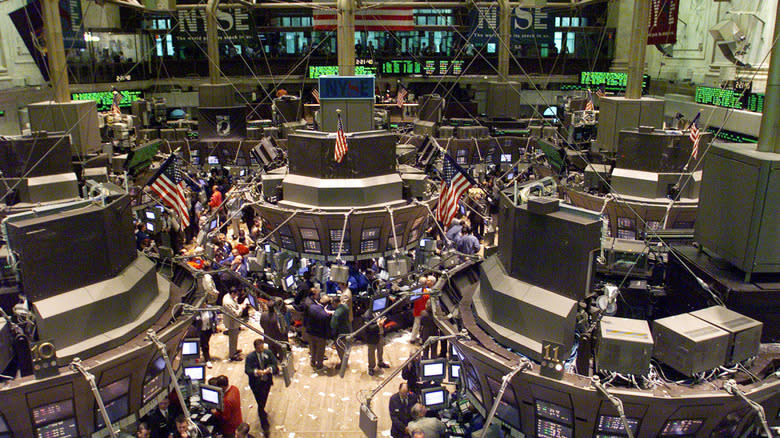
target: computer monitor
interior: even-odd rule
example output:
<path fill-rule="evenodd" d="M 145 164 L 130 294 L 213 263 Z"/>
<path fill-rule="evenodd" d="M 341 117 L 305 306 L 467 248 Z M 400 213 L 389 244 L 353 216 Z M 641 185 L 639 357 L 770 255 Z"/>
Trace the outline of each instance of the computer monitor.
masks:
<path fill-rule="evenodd" d="M 442 358 L 443 359 L 436 359 L 424 360 L 420 362 L 420 380 L 425 381 L 439 381 L 445 379 L 447 368 L 447 364 L 446 360 Z"/>
<path fill-rule="evenodd" d="M 203 382 L 205 379 L 205 365 L 193 365 L 191 366 L 184 366 L 183 372 L 186 376 L 190 378 L 191 381 L 196 382 Z"/>
<path fill-rule="evenodd" d="M 424 288 L 420 287 L 415 289 L 411 292 L 410 298 L 410 302 L 414 302 L 419 299 L 423 296 L 423 289 Z"/>
<path fill-rule="evenodd" d="M 199 339 L 191 338 L 182 340 L 182 359 L 191 359 L 198 358 L 200 354 L 200 343 Z"/>
<path fill-rule="evenodd" d="M 200 385 L 199 392 L 201 403 L 205 408 L 212 409 L 223 410 L 223 393 L 221 388 L 216 386 L 206 385 Z"/>
<path fill-rule="evenodd" d="M 285 291 L 291 291 L 295 284 L 295 280 L 294 275 L 289 275 L 284 278 L 284 282 L 283 284 Z"/>
<path fill-rule="evenodd" d="M 151 223 L 147 222 L 145 225 L 146 230 L 150 232 L 155 232 L 155 228 L 153 223 Z"/>
<path fill-rule="evenodd" d="M 156 214 L 154 211 L 148 210 L 146 211 L 145 212 L 145 217 L 150 220 L 156 220 Z"/>
<path fill-rule="evenodd" d="M 421 400 L 423 405 L 429 410 L 438 410 L 446 407 L 448 403 L 448 393 L 446 389 L 440 386 L 436 387 L 421 389 Z"/>
<path fill-rule="evenodd" d="M 271 253 L 271 245 L 269 244 L 265 244 L 264 247 L 265 252 L 267 253 Z"/>
<path fill-rule="evenodd" d="M 294 259 L 293 258 L 289 258 L 286 263 L 285 266 L 285 271 L 289 272 L 293 267 L 294 261 Z"/>
<path fill-rule="evenodd" d="M 240 169 L 239 174 L 240 177 L 242 177 L 246 176 L 247 170 L 248 169 Z"/>
<path fill-rule="evenodd" d="M 212 156 L 208 156 L 208 161 L 207 161 L 209 165 L 219 165 L 219 159 L 217 156 L 211 155 Z"/>
<path fill-rule="evenodd" d="M 500 162 L 503 163 L 511 163 L 512 159 L 512 156 L 510 152 L 510 154 L 506 154 L 502 153 L 501 155 L 500 153 Z"/>
<path fill-rule="evenodd" d="M 250 306 L 254 308 L 255 310 L 259 310 L 257 299 L 252 293 L 248 293 L 247 296 L 247 300 Z"/>
<path fill-rule="evenodd" d="M 381 296 L 372 298 L 371 306 L 372 312 L 381 312 L 385 310 L 387 306 L 388 300 L 388 296 Z"/>
<path fill-rule="evenodd" d="M 209 227 L 209 231 L 211 231 L 218 227 L 219 222 L 219 218 L 215 218 L 210 222 Z"/>
<path fill-rule="evenodd" d="M 451 362 L 448 366 L 448 377 L 450 381 L 458 381 L 460 376 L 461 364 L 456 362 Z"/>

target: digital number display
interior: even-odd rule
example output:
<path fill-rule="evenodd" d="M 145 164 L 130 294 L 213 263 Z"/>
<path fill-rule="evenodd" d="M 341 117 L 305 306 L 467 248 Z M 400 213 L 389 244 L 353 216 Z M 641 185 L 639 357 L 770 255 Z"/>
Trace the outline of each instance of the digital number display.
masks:
<path fill-rule="evenodd" d="M 573 430 L 569 427 L 556 423 L 542 419 L 538 419 L 536 424 L 537 438 L 573 438 Z"/>
<path fill-rule="evenodd" d="M 316 229 L 310 228 L 300 228 L 301 237 L 304 239 L 317 240 L 319 239 L 318 231 Z"/>
<path fill-rule="evenodd" d="M 338 75 L 339 71 L 338 66 L 334 65 L 330 65 L 328 66 L 309 66 L 308 76 L 312 79 L 316 79 L 321 76 L 328 75 Z M 376 75 L 377 69 L 376 67 L 363 65 L 355 65 L 355 75 Z"/>
<path fill-rule="evenodd" d="M 714 88 L 716 87 L 697 86 L 695 94 L 695 102 L 701 104 L 707 104 L 726 108 L 739 109 L 743 109 L 742 93 L 730 89 Z"/>
<path fill-rule="evenodd" d="M 75 418 L 70 418 L 46 425 L 37 429 L 37 438 L 63 438 L 78 437 L 78 432 L 76 426 Z"/>
<path fill-rule="evenodd" d="M 362 240 L 375 239 L 379 237 L 380 232 L 380 228 L 367 228 L 362 230 L 361 237 Z"/>
<path fill-rule="evenodd" d="M 437 66 L 436 61 L 432 60 L 426 60 L 425 62 L 424 73 L 429 76 L 433 75 L 435 74 L 437 70 Z"/>
<path fill-rule="evenodd" d="M 589 88 L 593 90 L 600 89 L 609 92 L 621 92 L 625 91 L 627 82 L 627 73 L 613 72 L 589 72 L 581 72 L 579 85 L 583 88 Z M 649 82 L 649 75 L 643 75 L 642 87 L 643 93 L 646 92 Z"/>
<path fill-rule="evenodd" d="M 422 74 L 423 70 L 420 62 L 412 60 L 389 60 L 382 63 L 381 72 L 384 75 L 397 75 L 418 74 Z"/>
<path fill-rule="evenodd" d="M 603 415 L 599 417 L 598 426 L 598 430 L 602 432 L 615 433 L 625 433 L 625 428 L 623 422 L 620 417 Z M 637 419 L 627 418 L 627 422 L 632 433 L 636 434 L 639 422 Z"/>
<path fill-rule="evenodd" d="M 572 420 L 572 411 L 559 405 L 544 401 L 536 400 L 536 412 L 538 416 L 544 417 L 553 420 L 568 424 L 571 424 Z"/>
<path fill-rule="evenodd" d="M 699 419 L 682 419 L 678 420 L 669 420 L 665 425 L 661 432 L 660 436 L 679 436 L 694 435 L 703 424 L 703 420 Z"/>
<path fill-rule="evenodd" d="M 365 241 L 361 241 L 360 250 L 361 254 L 377 252 L 379 248 L 379 241 L 377 240 L 363 240 Z"/>
<path fill-rule="evenodd" d="M 303 242 L 303 246 L 304 252 L 319 254 L 321 251 L 320 242 L 316 240 L 304 240 Z"/>
<path fill-rule="evenodd" d="M 48 423 L 65 418 L 73 416 L 73 400 L 66 400 L 50 404 L 49 404 L 32 409 L 33 421 L 35 425 L 39 425 Z"/>
<path fill-rule="evenodd" d="M 97 102 L 97 111 L 106 111 L 110 110 L 113 103 L 113 94 L 110 90 L 103 92 L 92 92 L 72 93 L 72 100 L 93 100 Z M 124 90 L 118 92 L 122 95 L 122 99 L 119 104 L 120 108 L 129 108 L 133 102 L 143 98 L 143 92 L 139 90 Z"/>
<path fill-rule="evenodd" d="M 730 142 L 739 143 L 757 143 L 759 138 L 751 136 L 727 130 L 723 129 L 719 129 L 718 127 L 711 126 L 707 129 L 714 134 L 716 138 L 726 141 Z"/>
<path fill-rule="evenodd" d="M 339 241 L 331 241 L 331 254 L 335 255 L 339 253 Z M 342 255 L 351 253 L 350 252 L 350 245 L 349 241 L 345 240 L 343 244 L 343 247 L 341 253 Z"/>
<path fill-rule="evenodd" d="M 747 96 L 745 108 L 748 111 L 761 113 L 763 112 L 764 102 L 765 95 L 760 93 L 752 93 Z"/>

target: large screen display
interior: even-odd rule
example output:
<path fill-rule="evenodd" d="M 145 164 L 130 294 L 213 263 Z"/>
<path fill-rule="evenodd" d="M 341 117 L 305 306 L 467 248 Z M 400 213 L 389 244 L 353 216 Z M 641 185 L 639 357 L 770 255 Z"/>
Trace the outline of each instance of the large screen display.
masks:
<path fill-rule="evenodd" d="M 41 425 L 73 416 L 74 412 L 72 399 L 62 401 L 49 404 L 38 407 L 32 410 L 33 421 L 35 425 Z"/>
<path fill-rule="evenodd" d="M 111 109 L 113 102 L 113 91 L 104 91 L 102 92 L 92 92 L 72 93 L 72 100 L 93 100 L 97 102 L 97 111 L 108 111 Z M 119 108 L 129 108 L 133 102 L 143 98 L 143 92 L 139 90 L 124 90 L 119 92 L 122 98 L 119 104 Z"/>
<path fill-rule="evenodd" d="M 545 401 L 537 400 L 536 403 L 536 412 L 538 416 L 550 419 L 559 422 L 567 424 L 571 424 L 573 420 L 572 410 L 559 405 Z"/>

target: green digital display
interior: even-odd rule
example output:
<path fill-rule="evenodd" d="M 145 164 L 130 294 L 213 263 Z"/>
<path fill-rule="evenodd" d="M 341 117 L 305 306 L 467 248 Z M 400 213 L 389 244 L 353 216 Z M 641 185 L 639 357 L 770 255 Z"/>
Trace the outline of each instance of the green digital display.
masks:
<path fill-rule="evenodd" d="M 627 81 L 627 73 L 615 72 L 603 72 L 583 71 L 580 76 L 579 90 L 588 88 L 594 91 L 600 89 L 606 92 L 625 92 Z M 643 75 L 642 88 L 644 94 L 649 84 L 649 75 Z"/>
<path fill-rule="evenodd" d="M 0 110 L 0 117 L 4 117 L 5 115 L 5 110 Z"/>
<path fill-rule="evenodd" d="M 424 71 L 425 75 L 430 76 L 434 75 L 436 73 L 437 69 L 437 65 L 435 60 L 426 60 L 425 62 Z"/>
<path fill-rule="evenodd" d="M 389 60 L 382 63 L 381 68 L 381 73 L 384 75 L 399 75 L 418 74 L 422 74 L 422 66 L 420 62 L 412 60 Z"/>
<path fill-rule="evenodd" d="M 317 79 L 321 76 L 330 75 L 338 75 L 339 71 L 338 66 L 331 65 L 327 66 L 309 66 L 309 78 L 313 79 Z M 376 75 L 377 68 L 373 66 L 363 65 L 357 65 L 355 68 L 355 75 Z"/>
<path fill-rule="evenodd" d="M 729 142 L 738 143 L 757 143 L 759 138 L 727 130 L 714 126 L 711 126 L 707 129 L 714 134 L 716 138 Z"/>
<path fill-rule="evenodd" d="M 113 102 L 113 94 L 110 90 L 103 92 L 94 92 L 72 93 L 72 100 L 93 100 L 97 102 L 97 111 L 106 111 L 110 110 Z M 130 107 L 133 102 L 143 98 L 143 92 L 139 90 L 124 90 L 119 92 L 122 95 L 122 99 L 119 104 L 120 108 L 125 108 Z"/>
<path fill-rule="evenodd" d="M 764 105 L 764 94 L 758 93 L 752 93 L 747 96 L 745 108 L 747 111 L 762 113 Z"/>
<path fill-rule="evenodd" d="M 734 109 L 743 109 L 742 93 L 731 89 L 718 88 L 714 87 L 698 86 L 695 93 L 695 102 L 701 104 L 705 104 Z"/>

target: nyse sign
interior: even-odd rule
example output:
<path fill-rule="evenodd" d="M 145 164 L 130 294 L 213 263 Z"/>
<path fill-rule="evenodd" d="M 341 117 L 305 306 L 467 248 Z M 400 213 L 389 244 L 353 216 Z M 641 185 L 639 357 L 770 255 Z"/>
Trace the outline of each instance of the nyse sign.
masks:
<path fill-rule="evenodd" d="M 220 40 L 251 35 L 249 15 L 247 11 L 239 8 L 233 8 L 231 9 L 219 9 L 217 12 L 218 36 Z M 205 10 L 184 10 L 180 9 L 177 13 L 177 17 L 179 24 L 174 31 L 180 41 L 195 41 L 200 42 L 206 40 L 206 21 L 207 19 Z"/>
<path fill-rule="evenodd" d="M 525 44 L 534 44 L 542 42 L 551 43 L 553 38 L 551 18 L 549 14 L 538 9 L 515 7 L 510 14 L 511 45 L 513 49 Z M 498 33 L 500 17 L 498 7 L 476 7 L 471 11 L 472 33 L 471 42 L 478 46 L 488 43 L 498 43 Z"/>

